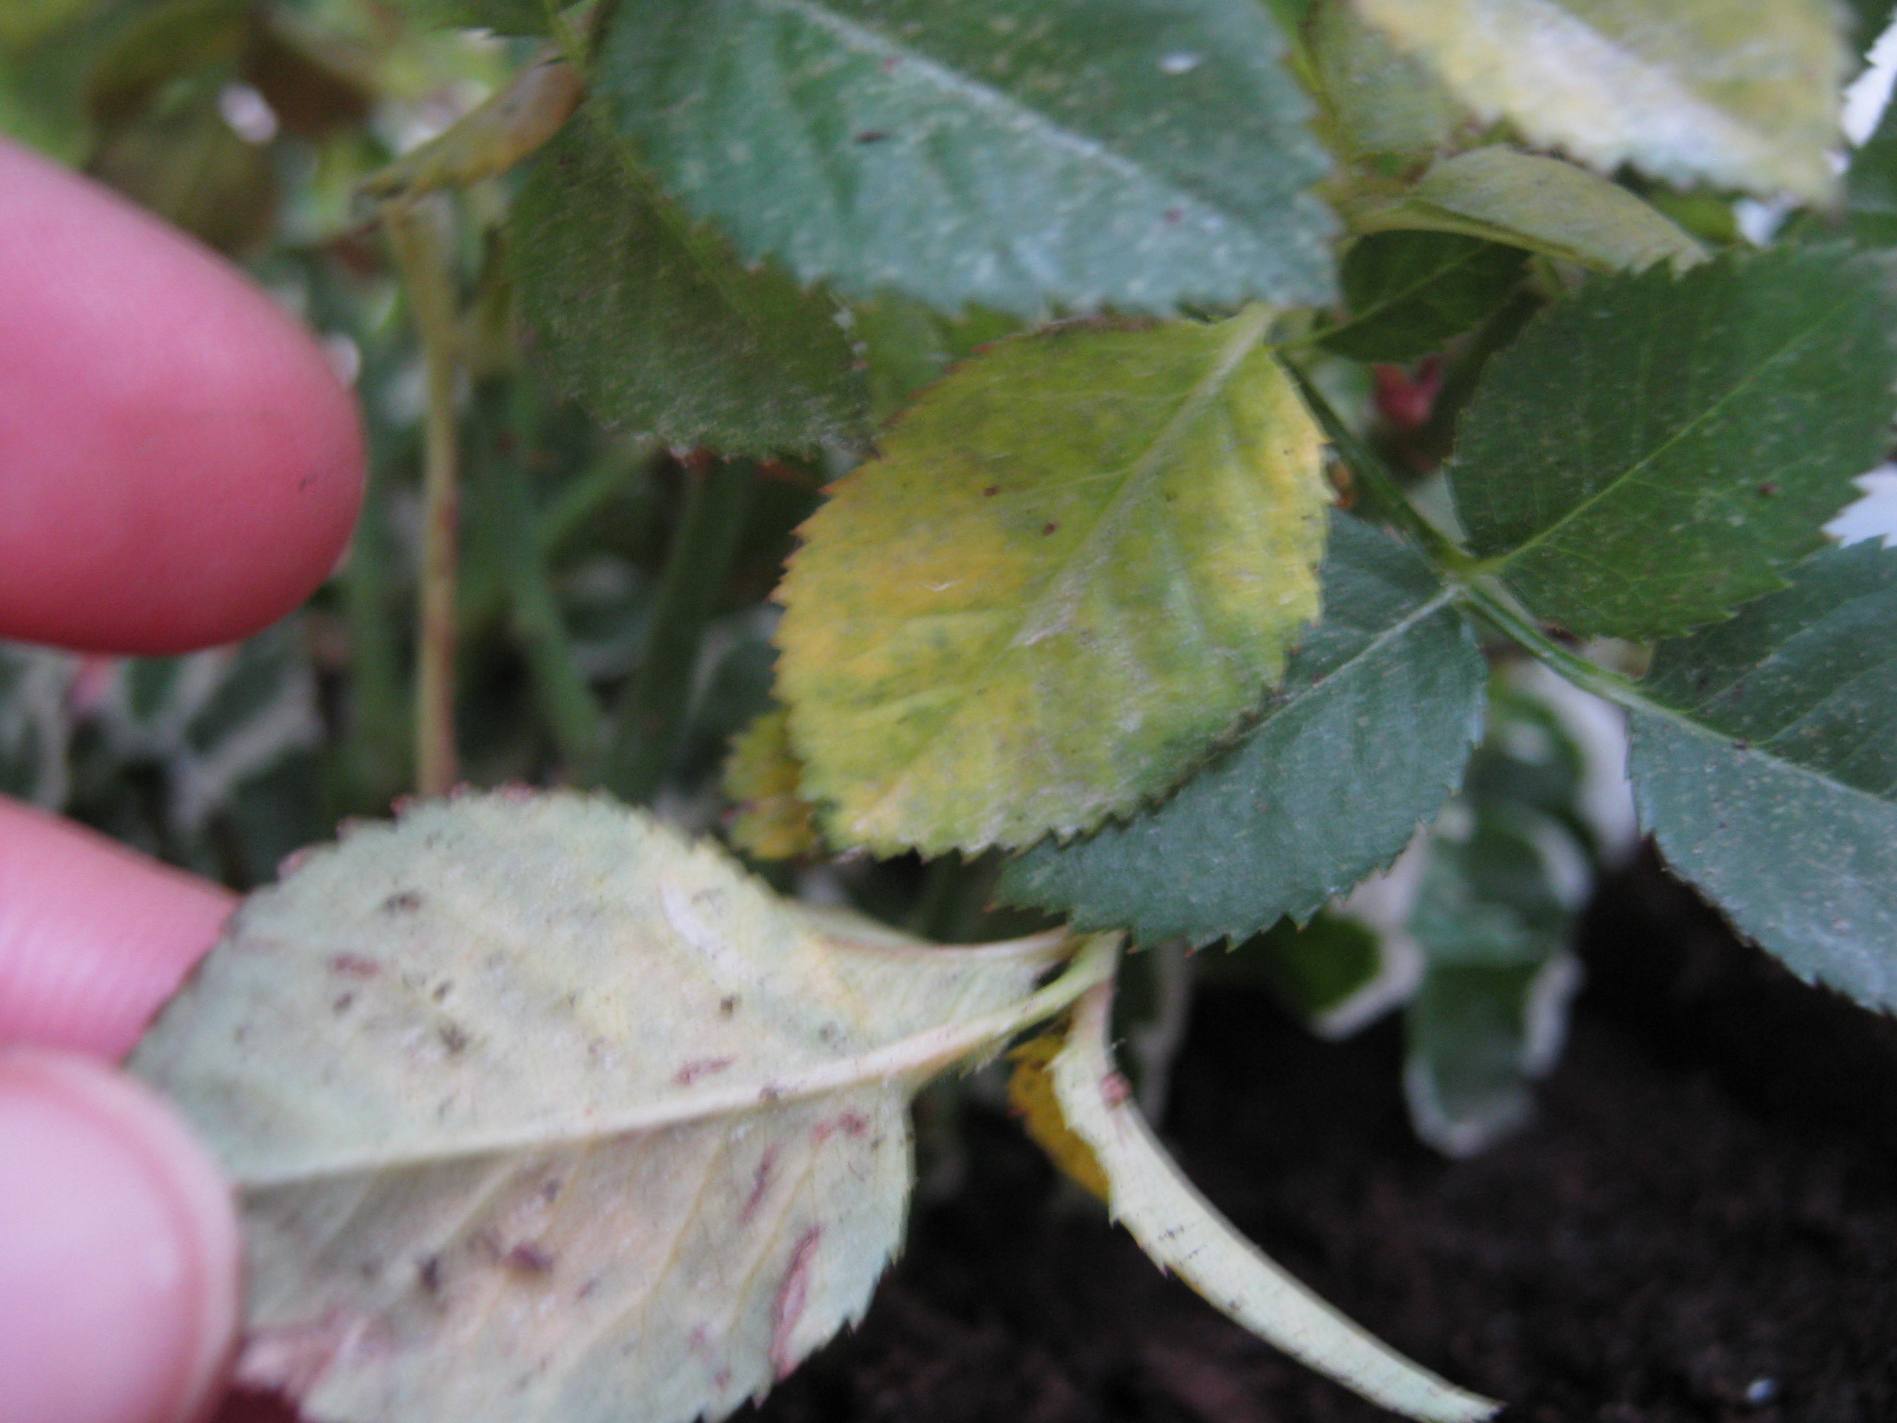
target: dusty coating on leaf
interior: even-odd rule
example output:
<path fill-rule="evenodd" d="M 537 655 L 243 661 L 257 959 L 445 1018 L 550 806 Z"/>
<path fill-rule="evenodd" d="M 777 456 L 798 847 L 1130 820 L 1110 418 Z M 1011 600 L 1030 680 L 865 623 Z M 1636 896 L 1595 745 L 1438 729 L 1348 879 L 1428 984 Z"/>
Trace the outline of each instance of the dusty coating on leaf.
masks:
<path fill-rule="evenodd" d="M 1287 647 L 1318 610 L 1317 566 L 1326 532 L 1319 432 L 1291 384 L 1261 342 L 1267 315 L 1255 309 L 1220 325 L 1061 328 L 992 346 L 932 388 L 887 436 L 881 457 L 847 476 L 809 523 L 782 587 L 780 688 L 811 796 L 833 841 L 885 851 L 1015 846 L 1088 829 L 1165 791 L 1247 713 L 1282 673 Z"/>
<path fill-rule="evenodd" d="M 1828 0 L 1675 0 L 1660 6 L 1645 0 L 1361 0 L 1362 11 L 1412 54 L 1430 64 L 1459 96 L 1487 121 L 1506 117 L 1534 146 L 1558 148 L 1606 172 L 1628 162 L 1679 185 L 1706 182 L 1772 196 L 1827 202 L 1837 187 L 1827 156 L 1840 142 L 1841 87 L 1848 62 L 1836 7 Z"/>
<path fill-rule="evenodd" d="M 1109 1209 L 1160 1268 L 1175 1273 L 1218 1310 L 1304 1363 L 1323 1372 L 1368 1399 L 1424 1423 L 1470 1423 L 1491 1417 L 1501 1405 L 1455 1387 L 1376 1340 L 1290 1277 L 1241 1236 L 1190 1184 L 1156 1141 L 1111 1060 L 1107 1046 L 1112 986 L 1102 985 L 1078 1001 L 1066 1040 L 1049 1067 L 1055 1096 L 1068 1128 L 1090 1148 L 1110 1184 Z"/>
<path fill-rule="evenodd" d="M 731 1412 L 860 1313 L 900 1231 L 912 1172 L 907 1102 L 927 1076 L 1060 1007 L 1110 967 L 1110 947 L 1087 948 L 1055 984 L 1035 985 L 1074 950 L 1056 935 L 972 949 L 935 949 L 883 928 L 776 900 L 721 855 L 600 799 L 500 794 L 416 806 L 396 825 L 363 826 L 242 906 L 223 942 L 139 1047 L 133 1070 L 173 1098 L 242 1189 L 249 1269 L 244 1377 L 288 1387 L 307 1417 L 325 1422 L 670 1423 Z"/>

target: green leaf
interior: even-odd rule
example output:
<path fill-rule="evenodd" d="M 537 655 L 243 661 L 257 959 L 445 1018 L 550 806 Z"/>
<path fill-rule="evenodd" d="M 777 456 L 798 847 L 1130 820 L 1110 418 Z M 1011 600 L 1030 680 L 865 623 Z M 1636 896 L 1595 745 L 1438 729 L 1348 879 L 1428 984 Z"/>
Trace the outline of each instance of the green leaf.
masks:
<path fill-rule="evenodd" d="M 1175 1274 L 1221 1312 L 1290 1355 L 1379 1405 L 1426 1423 L 1467 1423 L 1491 1417 L 1501 1405 L 1456 1387 L 1381 1343 L 1321 1300 L 1252 1245 L 1191 1185 L 1154 1137 L 1108 1053 L 1110 985 L 1082 997 L 1064 1041 L 1046 1068 L 1066 1129 L 1092 1152 L 1093 1164 L 1108 1184 L 1109 1211 L 1162 1270 Z"/>
<path fill-rule="evenodd" d="M 1565 1033 L 1567 1003 L 1578 984 L 1578 968 L 1567 952 L 1583 882 L 1574 873 L 1583 863 L 1580 849 L 1557 821 L 1476 802 L 1474 827 L 1463 841 L 1441 834 L 1433 837 L 1409 934 L 1424 953 L 1423 978 L 1405 1016 L 1405 1093 L 1418 1134 L 1439 1150 L 1455 1158 L 1475 1154 L 1524 1122 L 1532 1107 L 1527 1082 L 1552 1067 Z"/>
<path fill-rule="evenodd" d="M 1887 107 L 1875 130 L 1851 158 L 1846 177 L 1847 216 L 1850 235 L 1862 245 L 1881 248 L 1897 246 L 1897 104 Z"/>
<path fill-rule="evenodd" d="M 561 6 L 548 0 L 400 0 L 400 6 L 432 25 L 490 29 L 503 35 L 536 35 L 548 32 L 551 14 Z"/>
<path fill-rule="evenodd" d="M 676 0 L 620 6 L 603 43 L 594 86 L 668 188 L 694 213 L 717 220 L 746 258 L 774 257 L 802 280 L 825 279 L 850 296 L 900 292 L 951 312 L 973 303 L 1028 316 L 1059 308 L 1167 313 L 1186 303 L 1231 306 L 1251 297 L 1307 305 L 1330 298 L 1329 215 L 1307 190 L 1326 171 L 1322 151 L 1305 129 L 1310 105 L 1280 62 L 1284 39 L 1258 0 L 777 0 Z"/>
<path fill-rule="evenodd" d="M 1836 186 L 1827 156 L 1840 140 L 1841 87 L 1848 62 L 1832 0 L 1674 0 L 1662 7 L 1619 0 L 1360 0 L 1364 13 L 1430 66 L 1484 119 L 1509 119 L 1533 146 L 1558 148 L 1608 173 L 1627 162 L 1680 185 L 1704 181 L 1770 196 L 1781 193 L 1812 201 L 1827 201 Z"/>
<path fill-rule="evenodd" d="M 1798 569 L 1790 588 L 1747 606 L 1732 620 L 1662 647 L 1644 689 L 1655 708 L 1634 713 L 1631 766 L 1640 818 L 1675 869 L 1701 887 L 1745 933 L 1784 961 L 1799 977 L 1828 984 L 1867 1005 L 1897 1010 L 1897 640 L 1897 556 L 1866 543 L 1818 554 Z"/>
<path fill-rule="evenodd" d="M 1413 946 L 1347 912 L 1321 911 L 1303 928 L 1285 918 L 1230 961 L 1241 964 L 1249 957 L 1256 975 L 1309 1031 L 1323 1038 L 1341 1038 L 1353 1033 L 1412 995 L 1421 969 Z"/>
<path fill-rule="evenodd" d="M 1033 984 L 1074 950 L 1057 935 L 970 951 L 926 946 L 879 927 L 777 901 L 723 857 L 602 800 L 503 793 L 419 806 L 395 826 L 364 827 L 244 904 L 223 941 L 137 1049 L 133 1071 L 172 1098 L 241 1189 L 249 1276 L 241 1380 L 289 1390 L 303 1416 L 326 1423 L 676 1423 L 724 1416 L 767 1388 L 861 1310 L 901 1230 L 912 1170 L 906 1103 L 927 1077 L 1056 1010 L 1112 971 L 1113 945 L 1097 940 L 1048 988 Z"/>
<path fill-rule="evenodd" d="M 1049 831 L 1071 835 L 1162 792 L 1246 714 L 1282 673 L 1287 644 L 1318 608 L 1316 568 L 1326 534 L 1319 434 L 1290 382 L 1261 342 L 1269 315 L 1255 308 L 1228 323 L 1135 329 L 1074 325 L 996 344 L 929 390 L 887 434 L 881 458 L 847 476 L 813 518 L 781 588 L 780 684 L 810 798 L 823 806 L 829 839 L 882 852 L 1027 845 Z"/>
<path fill-rule="evenodd" d="M 1451 338 L 1469 330 L 1501 306 L 1518 282 L 1524 258 L 1520 250 L 1461 235 L 1423 232 L 1389 232 L 1366 236 L 1351 247 L 1341 269 L 1348 319 L 1322 337 L 1324 347 L 1363 361 L 1406 362 L 1440 349 Z"/>
<path fill-rule="evenodd" d="M 1660 268 L 1638 277 L 1599 279 L 1533 322 L 1515 344 L 1493 360 L 1460 427 L 1452 477 L 1459 514 L 1474 546 L 1539 615 L 1578 631 L 1644 639 L 1675 633 L 1783 585 L 1782 570 L 1821 543 L 1820 525 L 1853 497 L 1852 479 L 1877 463 L 1884 449 L 1897 371 L 1897 304 L 1879 267 L 1837 249 L 1805 249 L 1723 257 L 1675 279 Z"/>
<path fill-rule="evenodd" d="M 1360 231 L 1423 230 L 1456 233 L 1505 243 L 1602 270 L 1642 270 L 1665 261 L 1684 267 L 1703 259 L 1704 251 L 1690 235 L 1628 190 L 1572 164 L 1495 145 L 1436 163 L 1411 187 L 1394 196 L 1369 196 L 1346 207 L 1353 227 Z"/>
<path fill-rule="evenodd" d="M 590 102 L 538 158 L 513 208 L 511 240 L 522 309 L 554 377 L 602 420 L 682 448 L 706 446 L 727 454 L 769 454 L 862 434 L 867 400 L 834 302 L 819 293 L 804 291 L 774 268 L 743 268 L 713 234 L 689 228 L 681 214 L 656 194 L 619 142 L 604 131 Z"/>
<path fill-rule="evenodd" d="M 1078 925 L 1129 926 L 1141 943 L 1183 935 L 1195 943 L 1246 938 L 1286 915 L 1305 920 L 1325 902 L 1395 856 L 1453 789 L 1480 729 L 1485 667 L 1469 629 L 1424 561 L 1387 535 L 1346 516 L 1336 516 L 1323 578 L 1325 617 L 1303 642 L 1254 728 L 1156 808 L 1072 844 L 1041 844 L 1006 868 L 997 892 L 1008 901 L 1064 912 Z"/>
<path fill-rule="evenodd" d="M 1352 0 L 1317 0 L 1304 25 L 1305 45 L 1325 121 L 1335 139 L 1346 151 L 1356 156 L 1430 154 L 1448 148 L 1457 131 L 1470 120 L 1467 110 L 1427 67 L 1400 51 L 1383 32 L 1366 21 Z"/>

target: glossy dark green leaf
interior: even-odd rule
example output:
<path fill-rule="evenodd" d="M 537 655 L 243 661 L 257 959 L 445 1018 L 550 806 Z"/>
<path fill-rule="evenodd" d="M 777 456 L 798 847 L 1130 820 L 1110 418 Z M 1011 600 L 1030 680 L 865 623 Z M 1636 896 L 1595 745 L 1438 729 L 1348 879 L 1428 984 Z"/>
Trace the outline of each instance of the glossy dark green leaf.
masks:
<path fill-rule="evenodd" d="M 866 398 L 835 303 L 821 293 L 805 291 L 773 268 L 744 268 L 711 232 L 691 228 L 677 210 L 653 192 L 620 141 L 605 133 L 585 105 L 557 140 L 540 154 L 513 211 L 512 236 L 521 307 L 555 378 L 602 419 L 679 447 L 707 446 L 724 453 L 767 454 L 860 434 L 866 425 Z"/>
<path fill-rule="evenodd" d="M 1660 267 L 1639 276 L 1598 279 L 1532 323 L 1514 345 L 1492 361 L 1460 429 L 1452 474 L 1458 510 L 1473 547 L 1542 616 L 1581 632 L 1645 639 L 1677 633 L 1782 585 L 1784 570 L 1821 543 L 1820 526 L 1853 497 L 1852 481 L 1882 457 L 1897 378 L 1897 302 L 1880 267 L 1836 247 L 1722 257 L 1676 278 Z"/>
<path fill-rule="evenodd" d="M 826 279 L 851 296 L 898 291 L 952 312 L 972 303 L 1027 315 L 1058 308 L 1170 312 L 1182 303 L 1227 304 L 1250 298 L 1310 304 L 1331 296 L 1330 216 L 1308 191 L 1327 164 L 1305 127 L 1310 105 L 1280 61 L 1284 40 L 1269 11 L 1255 0 L 677 0 L 620 5 L 603 42 L 594 82 L 621 131 L 642 149 L 667 188 L 696 214 L 717 220 L 746 258 L 774 257 L 801 279 Z"/>
<path fill-rule="evenodd" d="M 1740 929 L 1784 961 L 1799 977 L 1826 983 L 1869 1005 L 1897 1010 L 1897 636 L 1897 556 L 1866 543 L 1819 554 L 1799 568 L 1790 588 L 1747 606 L 1736 618 L 1662 647 L 1645 688 L 1656 709 L 1633 714 L 1632 774 L 1641 819 L 1672 865 L 1720 905 Z"/>
<path fill-rule="evenodd" d="M 1365 361 L 1405 362 L 1440 349 L 1447 340 L 1475 326 L 1508 299 L 1526 258 L 1521 250 L 1474 238 L 1448 233 L 1392 231 L 1363 237 L 1345 256 L 1341 273 L 1348 319 L 1324 338 L 1323 345 L 1339 353 Z"/>
<path fill-rule="evenodd" d="M 1245 737 L 1151 811 L 1068 844 L 1043 843 L 1006 868 L 998 892 L 1007 900 L 1069 914 L 1078 925 L 1129 926 L 1143 942 L 1183 935 L 1198 943 L 1248 937 L 1288 914 L 1301 919 L 1395 855 L 1452 790 L 1479 729 L 1485 665 L 1460 614 L 1443 605 L 1441 586 L 1421 559 L 1386 535 L 1349 517 L 1336 515 L 1323 575 L 1324 616 L 1289 664 L 1284 682 Z"/>

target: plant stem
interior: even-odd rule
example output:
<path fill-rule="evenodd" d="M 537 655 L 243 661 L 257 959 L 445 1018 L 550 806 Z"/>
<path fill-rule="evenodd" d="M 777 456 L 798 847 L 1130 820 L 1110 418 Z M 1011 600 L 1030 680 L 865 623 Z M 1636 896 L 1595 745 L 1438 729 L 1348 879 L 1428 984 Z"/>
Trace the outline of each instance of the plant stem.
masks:
<path fill-rule="evenodd" d="M 454 725 L 458 496 L 458 464 L 455 395 L 458 361 L 454 282 L 440 225 L 442 210 L 434 201 L 389 205 L 384 219 L 422 343 L 427 382 L 423 505 L 424 509 L 416 705 L 416 786 L 422 795 L 444 794 L 458 777 Z"/>
<path fill-rule="evenodd" d="M 1401 528 L 1445 573 L 1458 574 L 1472 566 L 1471 558 L 1415 508 L 1381 458 L 1353 433 L 1312 380 L 1295 363 L 1286 364 L 1305 401 L 1356 480 L 1362 484 L 1376 510 Z"/>
<path fill-rule="evenodd" d="M 734 559 L 756 476 L 749 462 L 722 462 L 699 468 L 685 466 L 686 498 L 652 608 L 644 652 L 617 709 L 617 727 L 605 763 L 603 780 L 609 789 L 632 804 L 648 802 L 658 790 L 675 752 L 692 692 L 692 676 L 706 623 Z"/>

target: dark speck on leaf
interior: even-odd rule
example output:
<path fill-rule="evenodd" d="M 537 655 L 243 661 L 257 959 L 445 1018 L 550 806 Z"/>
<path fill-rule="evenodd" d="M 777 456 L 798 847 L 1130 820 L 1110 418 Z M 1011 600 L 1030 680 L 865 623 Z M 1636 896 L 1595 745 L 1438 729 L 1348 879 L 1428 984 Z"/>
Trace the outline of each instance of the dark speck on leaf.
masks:
<path fill-rule="evenodd" d="M 1757 491 L 1760 496 L 1768 498 L 1776 496 L 1780 491 L 1780 485 L 1775 482 L 1767 481 L 1760 483 L 1757 487 Z"/>
<path fill-rule="evenodd" d="M 333 999 L 332 1008 L 333 1012 L 339 1015 L 347 1011 L 353 1003 L 356 995 L 352 992 L 345 992 Z"/>
<path fill-rule="evenodd" d="M 739 998 L 735 995 L 729 995 L 724 997 L 719 1001 L 718 1010 L 721 1016 L 728 1018 L 735 1014 L 739 1005 Z"/>
<path fill-rule="evenodd" d="M 333 973 L 347 977 L 359 979 L 372 979 L 379 975 L 382 967 L 375 960 L 352 954 L 345 953 L 332 956 L 329 967 Z"/>
<path fill-rule="evenodd" d="M 555 1262 L 552 1255 L 533 1243 L 523 1242 L 513 1246 L 501 1259 L 501 1264 L 508 1269 L 520 1274 L 543 1275 L 551 1271 Z"/>
<path fill-rule="evenodd" d="M 432 999 L 438 1003 L 443 1002 L 449 995 L 453 987 L 452 980 L 444 980 L 433 990 Z"/>
<path fill-rule="evenodd" d="M 864 130 L 857 133 L 853 136 L 854 143 L 863 144 L 874 144 L 885 140 L 890 136 L 887 132 L 879 130 Z"/>
<path fill-rule="evenodd" d="M 465 1050 L 470 1040 L 468 1035 L 458 1024 L 451 1022 L 444 1022 L 437 1029 L 438 1036 L 449 1054 L 458 1054 Z"/>
<path fill-rule="evenodd" d="M 418 891 L 406 890 L 391 895 L 382 902 L 379 909 L 386 914 L 410 913 L 420 909 L 422 898 Z"/>
<path fill-rule="evenodd" d="M 1050 521 L 1043 525 L 1041 532 L 1045 536 L 1050 536 L 1056 532 L 1059 526 L 1057 522 Z"/>
<path fill-rule="evenodd" d="M 432 1296 L 440 1293 L 442 1283 L 440 1258 L 435 1255 L 428 1255 L 421 1260 L 418 1267 L 418 1278 L 422 1288 Z"/>
<path fill-rule="evenodd" d="M 982 493 L 984 497 L 994 497 L 1000 493 L 1000 486 L 991 484 L 983 489 Z"/>
<path fill-rule="evenodd" d="M 1169 207 L 1163 213 L 1164 219 L 1168 225 L 1176 225 L 1183 221 L 1184 215 L 1182 209 L 1175 207 Z"/>

